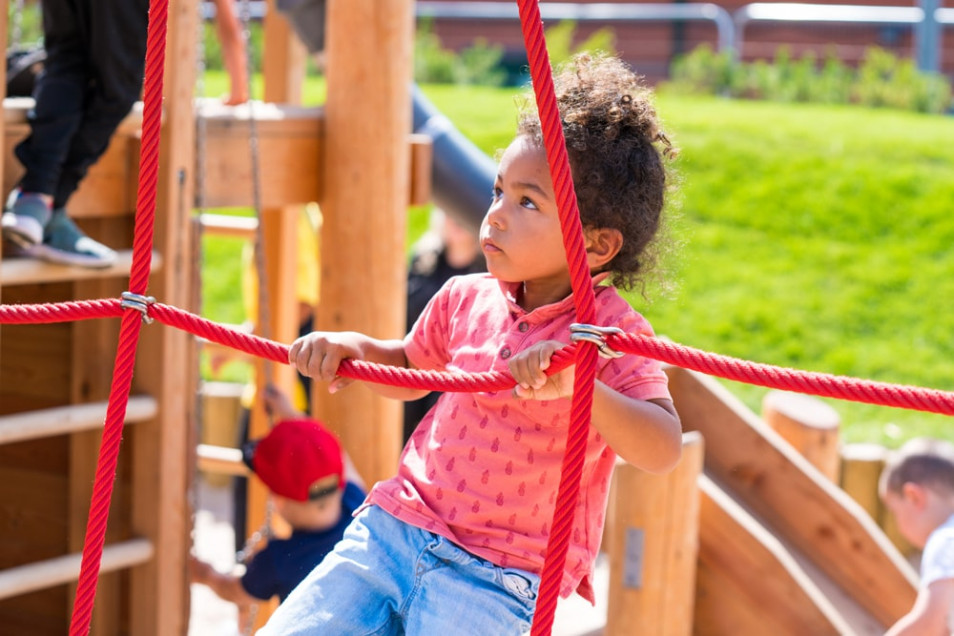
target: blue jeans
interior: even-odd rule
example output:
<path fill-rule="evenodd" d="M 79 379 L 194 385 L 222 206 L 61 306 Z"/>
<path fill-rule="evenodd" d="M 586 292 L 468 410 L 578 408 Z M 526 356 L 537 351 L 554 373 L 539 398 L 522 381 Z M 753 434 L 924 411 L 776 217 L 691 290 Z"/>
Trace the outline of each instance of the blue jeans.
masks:
<path fill-rule="evenodd" d="M 531 625 L 539 586 L 539 577 L 526 571 L 499 567 L 469 553 L 443 537 L 406 524 L 373 505 L 361 512 L 352 522 L 332 553 L 301 582 L 272 616 L 257 636 L 282 635 L 342 635 L 353 636 L 451 634 L 455 636 L 518 635 L 528 632 Z"/>

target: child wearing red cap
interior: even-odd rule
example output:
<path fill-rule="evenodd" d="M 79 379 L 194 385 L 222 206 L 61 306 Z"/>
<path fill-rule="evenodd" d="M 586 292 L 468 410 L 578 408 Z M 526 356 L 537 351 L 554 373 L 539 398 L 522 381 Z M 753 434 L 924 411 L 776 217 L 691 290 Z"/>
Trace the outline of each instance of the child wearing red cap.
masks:
<path fill-rule="evenodd" d="M 276 513 L 285 519 L 293 530 L 288 539 L 273 539 L 247 563 L 245 574 L 240 576 L 218 572 L 209 564 L 193 558 L 190 563 L 191 578 L 195 582 L 208 585 L 219 597 L 238 604 L 241 616 L 259 600 L 267 600 L 276 594 L 282 602 L 296 585 L 316 566 L 341 538 L 355 510 L 362 504 L 365 494 L 359 482 L 345 479 L 345 457 L 337 437 L 317 421 L 293 412 L 285 412 L 289 417 L 278 422 L 264 438 L 246 444 L 243 451 L 245 461 L 268 488 L 273 498 Z"/>

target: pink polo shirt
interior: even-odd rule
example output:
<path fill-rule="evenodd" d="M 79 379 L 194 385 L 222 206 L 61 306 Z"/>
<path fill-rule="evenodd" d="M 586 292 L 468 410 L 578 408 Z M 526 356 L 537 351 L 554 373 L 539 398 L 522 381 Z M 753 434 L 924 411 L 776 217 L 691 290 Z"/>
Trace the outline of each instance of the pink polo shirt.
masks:
<path fill-rule="evenodd" d="M 559 482 L 569 422 L 571 400 L 536 401 L 515 399 L 509 390 L 490 393 L 445 393 L 420 423 L 402 454 L 397 477 L 375 484 L 367 500 L 409 524 L 442 535 L 468 551 L 502 567 L 514 567 L 538 574 L 542 571 Z M 572 297 L 525 313 L 514 301 L 515 286 L 507 286 L 485 273 L 451 278 L 431 301 L 405 340 L 407 359 L 418 368 L 467 373 L 495 370 L 508 372 L 507 358 L 542 340 L 569 341 L 569 325 L 576 321 Z M 589 580 L 601 539 L 608 489 L 616 455 L 592 427 L 587 440 L 581 486 L 561 589 L 564 598 L 575 590 L 592 602 L 593 595 Z M 639 399 L 670 398 L 666 378 L 658 362 L 631 354 L 615 360 L 598 359 L 598 378 L 621 393 Z M 650 324 L 610 287 L 595 285 L 597 325 L 619 327 L 629 333 L 653 334 Z"/>

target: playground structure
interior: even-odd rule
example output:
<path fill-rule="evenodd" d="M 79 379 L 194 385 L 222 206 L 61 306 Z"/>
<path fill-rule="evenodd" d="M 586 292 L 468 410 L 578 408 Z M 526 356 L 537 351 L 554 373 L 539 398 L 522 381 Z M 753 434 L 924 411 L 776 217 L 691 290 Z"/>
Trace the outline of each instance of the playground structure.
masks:
<path fill-rule="evenodd" d="M 403 333 L 405 207 L 429 194 L 429 143 L 409 137 L 412 119 L 406 79 L 410 76 L 412 3 L 395 1 L 385 11 L 369 0 L 329 4 L 328 101 L 321 110 L 279 105 L 298 101 L 304 57 L 282 20 L 266 20 L 265 105 L 213 111 L 195 107 L 191 59 L 198 17 L 193 3 L 170 0 L 162 148 L 154 267 L 148 292 L 165 304 L 192 310 L 197 305 L 194 257 L 199 231 L 192 211 L 201 194 L 203 206 L 251 205 L 251 195 L 235 185 L 255 180 L 246 150 L 252 115 L 259 143 L 271 339 L 290 343 L 298 330 L 293 298 L 298 204 L 319 200 L 324 214 L 320 329 L 354 329 L 389 337 Z M 696 374 L 672 368 L 673 395 L 688 431 L 686 461 L 672 476 L 672 489 L 636 487 L 637 492 L 666 492 L 689 506 L 669 505 L 668 498 L 633 500 L 634 489 L 619 482 L 646 479 L 621 466 L 607 544 L 619 576 L 611 590 L 608 632 L 625 633 L 657 616 L 657 633 L 757 633 L 768 621 L 784 633 L 872 633 L 899 617 L 914 600 L 912 572 L 861 509 L 779 439 Z M 0 337 L 0 506 L 6 541 L 0 555 L 0 617 L 16 632 L 59 634 L 68 618 L 82 543 L 93 475 L 118 328 L 111 320 L 3 327 Z M 196 340 L 183 332 L 157 325 L 144 328 L 130 406 L 93 620 L 93 634 L 185 634 L 188 589 L 185 562 L 189 547 L 189 487 L 195 472 L 194 398 L 197 387 Z M 138 117 L 129 117 L 70 208 L 89 232 L 110 245 L 128 248 L 131 241 L 139 144 Z M 359 386 L 317 401 L 316 415 L 335 426 L 366 481 L 390 476 L 396 466 L 400 429 L 398 405 Z M 131 259 L 127 249 L 117 266 L 102 272 L 68 269 L 11 257 L 0 262 L 0 297 L 4 304 L 41 303 L 120 296 Z M 25 102 L 5 101 L 3 171 L 6 192 L 18 174 L 10 149 L 25 132 Z M 287 389 L 294 380 L 290 368 L 276 367 L 273 380 Z M 673 621 L 677 609 L 695 606 L 694 623 Z M 205 123 L 204 153 L 197 154 L 196 118 Z M 253 489 L 250 508 L 262 515 L 264 492 Z M 648 556 L 636 576 L 626 555 Z M 264 413 L 253 415 L 252 436 L 264 431 Z M 742 557 L 759 559 L 756 568 L 740 568 Z M 644 553 L 627 540 L 643 535 Z M 678 533 L 661 521 L 679 521 Z"/>

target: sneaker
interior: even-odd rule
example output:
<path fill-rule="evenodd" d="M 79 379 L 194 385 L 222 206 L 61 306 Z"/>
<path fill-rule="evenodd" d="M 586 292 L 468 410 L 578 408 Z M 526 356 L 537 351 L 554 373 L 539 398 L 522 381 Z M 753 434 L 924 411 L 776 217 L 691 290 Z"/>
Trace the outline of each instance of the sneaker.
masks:
<path fill-rule="evenodd" d="M 40 244 L 44 238 L 44 228 L 50 221 L 52 213 L 49 206 L 39 194 L 29 193 L 22 193 L 16 188 L 11 194 L 4 212 L 0 221 L 4 237 L 26 248 Z"/>
<path fill-rule="evenodd" d="M 54 210 L 50 220 L 45 229 L 43 241 L 25 250 L 30 255 L 52 263 L 90 268 L 107 268 L 116 262 L 117 256 L 115 251 L 85 235 L 69 217 L 64 209 Z"/>

